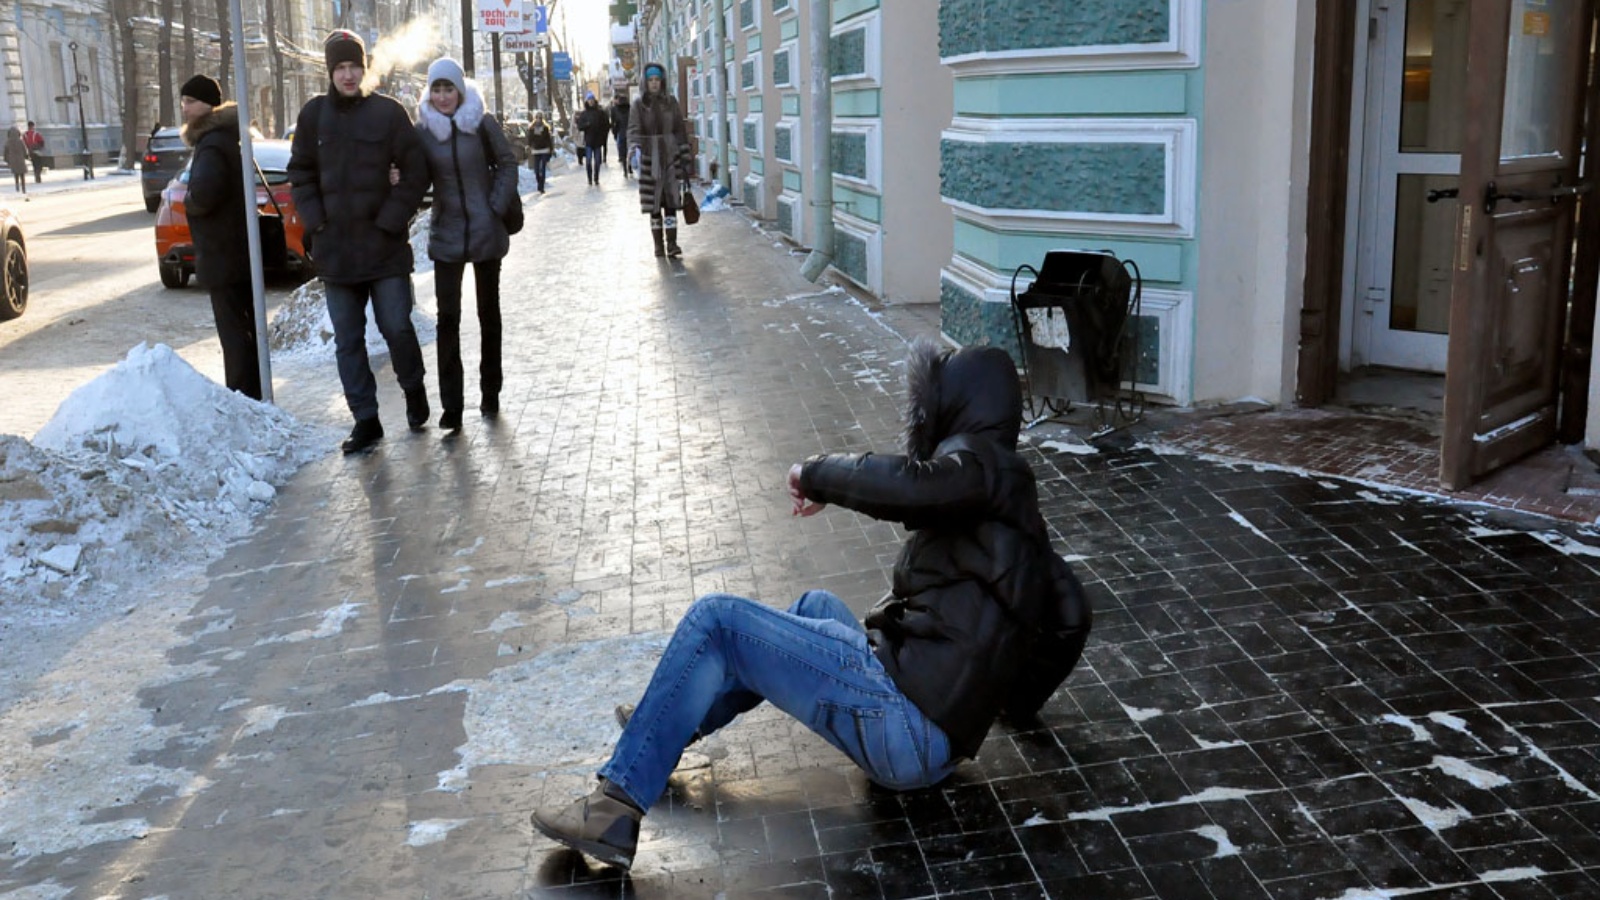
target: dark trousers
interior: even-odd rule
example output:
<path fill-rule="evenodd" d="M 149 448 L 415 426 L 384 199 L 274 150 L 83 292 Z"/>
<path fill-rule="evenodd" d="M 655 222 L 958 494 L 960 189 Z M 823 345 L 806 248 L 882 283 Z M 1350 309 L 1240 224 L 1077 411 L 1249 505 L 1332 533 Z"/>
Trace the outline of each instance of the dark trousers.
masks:
<path fill-rule="evenodd" d="M 375 321 L 388 346 L 393 370 L 402 389 L 409 393 L 425 386 L 425 367 L 418 339 L 410 316 L 414 303 L 413 287 L 409 274 L 353 284 L 325 283 L 327 305 L 334 330 L 337 365 L 348 407 L 357 420 L 378 417 L 377 383 L 371 369 L 365 342 L 366 324 L 365 310 L 370 296 Z"/>
<path fill-rule="evenodd" d="M 26 172 L 25 168 L 19 168 L 13 172 L 15 185 L 16 190 L 20 191 L 21 193 L 26 194 Z"/>
<path fill-rule="evenodd" d="M 603 164 L 602 154 L 604 153 L 605 141 L 603 140 L 594 144 L 586 144 L 585 163 L 586 173 L 590 182 L 597 182 L 600 174 L 600 168 Z"/>
<path fill-rule="evenodd" d="M 211 303 L 224 358 L 225 381 L 228 388 L 258 401 L 262 399 L 257 334 L 255 325 L 252 283 L 246 282 L 209 288 Z"/>
<path fill-rule="evenodd" d="M 437 339 L 441 403 L 445 410 L 458 412 L 463 409 L 464 381 L 460 334 L 463 277 L 466 263 L 436 261 L 434 269 L 438 312 Z M 497 259 L 472 263 L 482 344 L 480 364 L 480 393 L 486 397 L 497 396 L 502 386 L 502 323 L 499 292 L 501 261 Z"/>
<path fill-rule="evenodd" d="M 619 159 L 624 169 L 625 174 L 631 174 L 632 170 L 628 160 L 626 144 L 626 134 L 621 134 L 616 136 L 615 140 L 618 152 Z"/>
<path fill-rule="evenodd" d="M 545 190 L 546 178 L 551 154 L 547 153 L 539 153 L 532 156 L 533 164 L 533 168 L 536 178 L 538 190 L 542 192 Z"/>
<path fill-rule="evenodd" d="M 31 154 L 32 164 L 36 183 L 42 183 L 43 154 L 35 152 Z"/>

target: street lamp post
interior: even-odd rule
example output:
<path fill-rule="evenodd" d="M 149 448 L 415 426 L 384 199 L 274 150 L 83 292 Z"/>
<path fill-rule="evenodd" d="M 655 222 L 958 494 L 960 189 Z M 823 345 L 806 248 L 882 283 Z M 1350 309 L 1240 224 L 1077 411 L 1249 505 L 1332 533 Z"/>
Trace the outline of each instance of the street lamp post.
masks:
<path fill-rule="evenodd" d="M 72 55 L 74 82 L 72 89 L 72 96 L 78 107 L 81 146 L 80 157 L 84 180 L 91 180 L 95 178 L 87 133 L 84 110 L 85 96 L 89 90 L 85 77 L 78 70 L 78 44 L 75 40 L 68 44 Z"/>

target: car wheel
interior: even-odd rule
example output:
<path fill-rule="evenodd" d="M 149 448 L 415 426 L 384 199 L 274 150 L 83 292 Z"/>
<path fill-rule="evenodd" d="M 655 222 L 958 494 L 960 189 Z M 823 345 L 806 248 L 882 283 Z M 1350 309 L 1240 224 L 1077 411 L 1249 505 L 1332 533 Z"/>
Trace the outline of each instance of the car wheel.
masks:
<path fill-rule="evenodd" d="M 163 262 L 158 264 L 161 281 L 166 288 L 175 289 L 186 286 L 188 279 L 181 265 L 174 265 Z"/>
<path fill-rule="evenodd" d="M 0 321 L 13 319 L 21 315 L 27 307 L 29 287 L 29 276 L 26 257 L 22 244 L 14 239 L 7 239 L 0 251 Z"/>
<path fill-rule="evenodd" d="M 153 196 L 147 196 L 145 199 L 145 207 L 148 213 L 156 213 L 160 205 L 161 199 L 160 194 Z"/>

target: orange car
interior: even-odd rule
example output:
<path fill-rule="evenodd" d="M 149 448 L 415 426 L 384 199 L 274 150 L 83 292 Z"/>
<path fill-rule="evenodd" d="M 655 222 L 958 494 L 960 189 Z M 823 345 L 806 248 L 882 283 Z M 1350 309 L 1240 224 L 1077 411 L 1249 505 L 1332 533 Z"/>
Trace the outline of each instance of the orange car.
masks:
<path fill-rule="evenodd" d="M 290 153 L 290 140 L 255 140 L 253 144 L 255 158 L 272 192 L 272 199 L 268 198 L 266 189 L 257 178 L 257 201 L 261 212 L 272 215 L 281 207 L 287 246 L 286 271 L 303 282 L 311 276 L 313 270 L 304 250 L 303 227 L 291 198 L 286 168 Z M 155 241 L 161 282 L 168 288 L 179 288 L 187 285 L 194 272 L 194 248 L 184 206 L 189 170 L 186 165 L 182 172 L 171 180 L 162 192 L 155 225 Z M 271 199 L 278 201 L 276 209 Z"/>

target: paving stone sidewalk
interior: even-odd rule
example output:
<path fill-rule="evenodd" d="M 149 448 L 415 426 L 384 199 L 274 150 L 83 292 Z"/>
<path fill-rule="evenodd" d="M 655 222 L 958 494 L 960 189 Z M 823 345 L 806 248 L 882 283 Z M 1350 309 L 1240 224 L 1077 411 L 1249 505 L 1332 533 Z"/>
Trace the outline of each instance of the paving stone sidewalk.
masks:
<path fill-rule="evenodd" d="M 254 536 L 233 548 L 162 623 L 147 623 L 161 661 L 125 684 L 133 721 L 96 744 L 97 717 L 83 714 L 32 736 L 70 770 L 93 747 L 107 793 L 90 808 L 58 811 L 32 843 L 0 844 L 0 897 L 323 897 L 1340 898 L 1532 898 L 1600 896 L 1599 540 L 1570 525 L 1378 492 L 1361 484 L 1158 453 L 1139 442 L 1092 451 L 1056 428 L 1028 434 L 1049 526 L 1090 587 L 1098 616 L 1084 664 L 1033 725 L 996 727 L 978 758 L 937 789 L 897 794 L 873 788 L 840 754 L 787 718 L 761 709 L 694 747 L 647 823 L 633 873 L 597 866 L 533 834 L 528 812 L 584 792 L 616 733 L 609 706 L 638 692 L 659 642 L 696 595 L 725 590 L 784 605 L 808 587 L 829 588 L 861 612 L 883 592 L 901 537 L 894 528 L 839 510 L 793 520 L 782 483 L 789 464 L 815 452 L 896 446 L 905 340 L 930 328 L 927 310 L 878 310 L 799 280 L 790 251 L 737 213 L 710 214 L 683 234 L 684 261 L 656 262 L 632 189 L 611 166 L 598 189 L 567 176 L 534 201 L 505 268 L 507 384 L 498 421 L 469 414 L 461 435 L 405 434 L 393 377 L 380 372 L 389 437 L 367 457 L 326 457 L 297 476 Z M 331 366 L 279 386 L 280 400 L 302 415 L 341 422 Z M 468 405 L 475 404 L 475 333 L 468 325 Z"/>

